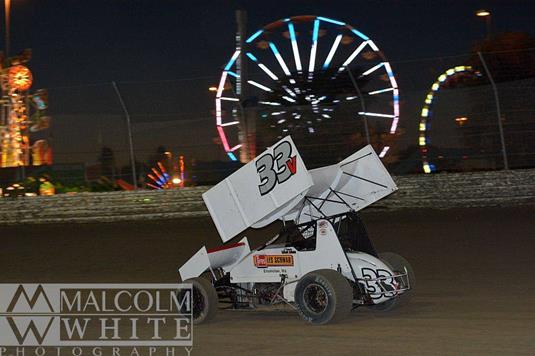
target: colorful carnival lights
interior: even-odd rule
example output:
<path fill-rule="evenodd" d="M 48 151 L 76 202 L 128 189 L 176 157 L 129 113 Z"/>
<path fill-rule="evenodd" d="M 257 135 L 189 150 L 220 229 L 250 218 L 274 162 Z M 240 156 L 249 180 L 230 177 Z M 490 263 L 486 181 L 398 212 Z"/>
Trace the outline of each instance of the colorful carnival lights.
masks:
<path fill-rule="evenodd" d="M 370 117 L 389 121 L 388 134 L 396 134 L 399 120 L 399 89 L 391 66 L 377 46 L 370 38 L 347 23 L 321 16 L 297 16 L 276 21 L 255 32 L 245 40 L 245 46 L 235 51 L 231 58 L 223 68 L 215 99 L 215 110 L 216 126 L 223 148 L 231 160 L 238 160 L 237 152 L 242 148 L 244 141 L 239 113 L 242 109 L 240 99 L 234 88 L 241 79 L 237 67 L 237 58 L 243 53 L 244 60 L 248 60 L 251 68 L 258 68 L 262 74 L 252 80 L 247 77 L 244 84 L 264 92 L 268 100 L 259 100 L 257 105 L 271 107 L 281 106 L 281 110 L 273 111 L 270 116 L 286 115 L 276 121 L 275 125 L 301 119 L 301 114 L 292 110 L 290 106 L 299 104 L 297 97 L 303 94 L 298 82 L 304 78 L 310 82 L 314 80 L 318 72 L 331 70 L 335 73 L 345 72 L 358 58 L 366 58 L 370 52 L 380 60 L 367 68 L 361 76 L 368 77 L 384 77 L 387 84 L 364 95 L 373 96 L 390 96 L 388 108 L 382 112 L 366 111 L 361 110 L 355 113 L 356 118 Z M 318 121 L 332 119 L 331 109 L 320 108 L 320 105 L 334 105 L 340 102 L 352 100 L 349 96 L 336 99 L 326 99 L 322 95 L 312 96 L 307 101 L 319 119 L 305 122 Z M 389 152 L 390 146 L 377 147 L 382 158 Z M 274 93 L 276 87 L 280 87 L 287 93 L 277 97 Z M 238 101 L 233 109 L 225 109 L 225 105 L 232 104 L 232 98 Z M 349 49 L 348 54 L 341 54 L 339 49 L 342 45 Z M 333 35 L 331 40 L 322 40 L 326 31 Z M 315 133 L 314 126 L 306 127 L 306 132 Z M 281 132 L 286 133 L 291 129 L 280 126 Z M 291 48 L 290 53 L 283 53 L 281 48 Z M 266 55 L 265 49 L 270 53 L 271 59 Z M 283 34 L 275 37 L 274 33 Z M 303 68 L 304 60 L 307 66 Z M 279 42 L 286 40 L 290 43 Z"/>
<path fill-rule="evenodd" d="M 439 76 L 432 85 L 430 90 L 427 94 L 420 114 L 419 129 L 418 144 L 422 159 L 422 168 L 425 173 L 431 173 L 436 171 L 436 165 L 430 162 L 428 153 L 430 140 L 429 138 L 430 126 L 430 121 L 432 114 L 432 105 L 437 95 L 444 84 L 449 79 L 457 75 L 469 73 L 469 74 L 478 75 L 471 66 L 457 66 L 447 70 Z"/>

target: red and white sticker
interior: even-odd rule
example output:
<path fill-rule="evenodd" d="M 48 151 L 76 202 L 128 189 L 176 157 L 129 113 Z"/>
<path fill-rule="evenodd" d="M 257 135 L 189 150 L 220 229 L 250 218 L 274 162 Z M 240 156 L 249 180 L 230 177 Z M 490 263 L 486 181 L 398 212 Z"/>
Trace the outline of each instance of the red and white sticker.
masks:
<path fill-rule="evenodd" d="M 277 267 L 284 266 L 294 266 L 294 260 L 292 255 L 253 255 L 254 265 L 258 268 L 263 268 L 275 266 Z"/>

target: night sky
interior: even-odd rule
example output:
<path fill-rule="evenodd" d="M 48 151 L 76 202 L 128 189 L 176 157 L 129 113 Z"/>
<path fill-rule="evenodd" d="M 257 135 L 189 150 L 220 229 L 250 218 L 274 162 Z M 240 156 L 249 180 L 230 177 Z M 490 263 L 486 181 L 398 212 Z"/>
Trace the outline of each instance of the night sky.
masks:
<path fill-rule="evenodd" d="M 31 63 L 38 85 L 48 87 L 109 81 L 138 81 L 203 76 L 216 73 L 232 52 L 235 26 L 234 10 L 240 6 L 248 11 L 250 32 L 279 18 L 304 14 L 316 14 L 345 21 L 371 36 L 383 49 L 391 61 L 459 54 L 469 51 L 472 43 L 485 35 L 485 22 L 474 16 L 474 11 L 480 8 L 489 9 L 493 15 L 493 23 L 497 31 L 512 30 L 535 32 L 535 2 L 526 0 L 476 1 L 451 0 L 447 1 L 387 1 L 276 1 L 229 1 L 101 0 L 83 1 L 62 1 L 12 0 L 12 53 L 31 46 L 35 53 Z"/>
<path fill-rule="evenodd" d="M 484 8 L 491 11 L 494 31 L 525 31 L 535 35 L 535 1 L 504 0 L 500 1 L 467 0 L 433 1 L 390 0 L 358 1 L 210 1 L 122 0 L 60 1 L 12 0 L 11 55 L 25 48 L 32 48 L 34 54 L 29 66 L 34 73 L 35 87 L 57 88 L 115 81 L 126 84 L 130 82 L 155 82 L 186 78 L 200 78 L 208 84 L 217 80 L 220 70 L 233 52 L 235 29 L 235 10 L 240 7 L 248 11 L 248 33 L 278 19 L 303 14 L 319 15 L 345 21 L 370 36 L 380 47 L 396 69 L 396 62 L 469 53 L 473 44 L 486 35 L 485 21 L 473 15 L 477 9 Z M 75 104 L 80 112 L 91 111 L 91 101 L 81 100 Z M 195 109 L 209 116 L 212 100 L 206 100 Z M 425 80 L 427 84 L 439 72 L 433 72 Z M 56 106 L 51 100 L 51 107 L 57 113 L 64 113 Z M 213 135 L 215 130 L 207 120 L 209 135 Z M 403 96 L 403 82 L 399 88 Z M 186 119 L 179 115 L 176 120 Z M 204 92 L 195 95 L 208 95 Z"/>

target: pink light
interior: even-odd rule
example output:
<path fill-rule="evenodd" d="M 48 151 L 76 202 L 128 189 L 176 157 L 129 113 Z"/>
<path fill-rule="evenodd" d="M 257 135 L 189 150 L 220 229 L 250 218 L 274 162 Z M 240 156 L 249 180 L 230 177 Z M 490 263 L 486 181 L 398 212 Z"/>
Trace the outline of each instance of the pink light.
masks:
<path fill-rule="evenodd" d="M 231 152 L 233 152 L 243 146 L 241 145 L 243 144 L 239 144 L 235 146 L 230 149 Z"/>
<path fill-rule="evenodd" d="M 228 143 L 228 141 L 225 135 L 223 127 L 219 126 L 217 126 L 217 129 L 224 148 L 226 152 L 230 152 L 230 147 Z"/>

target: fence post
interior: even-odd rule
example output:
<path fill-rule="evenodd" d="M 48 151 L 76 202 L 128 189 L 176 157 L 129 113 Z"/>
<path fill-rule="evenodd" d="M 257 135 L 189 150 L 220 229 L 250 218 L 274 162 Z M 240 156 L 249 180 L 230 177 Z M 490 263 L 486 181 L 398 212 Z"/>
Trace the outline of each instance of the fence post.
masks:
<path fill-rule="evenodd" d="M 135 160 L 133 144 L 133 137 L 132 133 L 130 116 L 122 97 L 117 85 L 115 81 L 113 81 L 112 84 L 120 103 L 125 116 L 127 126 L 129 146 L 130 155 L 130 159 L 132 170 L 132 176 L 134 188 L 136 191 L 138 187 L 137 182 L 137 178 Z"/>
<path fill-rule="evenodd" d="M 505 170 L 509 170 L 509 166 L 508 162 L 507 153 L 502 122 L 501 117 L 502 117 L 501 112 L 501 107 L 497 88 L 496 84 L 488 67 L 481 52 L 477 51 L 478 55 L 481 61 L 487 76 L 490 82 L 493 89 L 495 99 L 497 116 L 501 143 L 503 159 L 504 167 Z"/>

